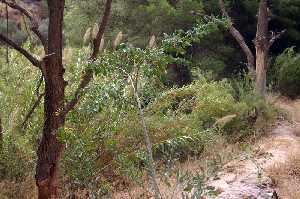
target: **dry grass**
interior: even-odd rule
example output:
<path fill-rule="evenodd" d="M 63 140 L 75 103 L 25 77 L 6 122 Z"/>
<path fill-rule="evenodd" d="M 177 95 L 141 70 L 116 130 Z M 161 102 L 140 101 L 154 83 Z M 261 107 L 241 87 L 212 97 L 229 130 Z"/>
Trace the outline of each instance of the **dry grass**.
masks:
<path fill-rule="evenodd" d="M 37 191 L 34 179 L 30 178 L 27 178 L 25 181 L 21 182 L 1 181 L 0 186 L 0 199 L 35 199 L 37 195 Z"/>
<path fill-rule="evenodd" d="M 267 173 L 271 178 L 278 191 L 280 198 L 289 199 L 299 199 L 300 197 L 300 188 L 299 190 L 300 184 L 300 151 L 295 152 L 297 153 L 291 153 L 288 158 L 288 160 L 284 163 L 282 163 L 276 164 L 267 169 Z"/>
<path fill-rule="evenodd" d="M 206 181 L 217 174 L 224 165 L 238 157 L 241 150 L 240 143 L 233 144 L 229 144 L 224 137 L 220 136 L 215 138 L 214 142 L 206 146 L 200 157 L 192 157 L 183 162 L 178 162 L 174 164 L 175 170 L 179 170 L 183 173 L 187 172 L 188 173 L 194 175 L 198 173 L 204 175 Z M 144 199 L 153 198 L 151 192 L 150 188 L 151 186 L 147 184 L 146 176 L 143 181 L 144 185 L 137 185 L 130 187 L 126 190 L 122 191 L 118 191 L 112 194 L 112 199 Z M 168 185 L 161 177 L 163 176 L 159 175 L 159 179 L 158 179 L 160 191 L 163 197 L 167 199 L 171 198 L 174 199 L 181 199 L 182 197 L 181 193 L 182 193 L 184 188 L 183 184 L 176 182 L 176 175 L 174 170 L 171 176 L 168 177 Z"/>

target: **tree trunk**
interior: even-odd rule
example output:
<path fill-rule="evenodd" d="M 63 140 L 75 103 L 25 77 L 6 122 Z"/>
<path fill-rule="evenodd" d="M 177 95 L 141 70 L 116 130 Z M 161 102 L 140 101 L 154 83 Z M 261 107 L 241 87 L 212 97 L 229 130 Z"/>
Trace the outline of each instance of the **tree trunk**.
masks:
<path fill-rule="evenodd" d="M 265 94 L 266 88 L 266 84 L 267 62 L 269 51 L 270 45 L 268 37 L 268 14 L 267 1 L 265 0 L 261 0 L 259 5 L 258 18 L 257 27 L 257 31 L 255 40 L 256 54 L 256 90 L 259 95 L 264 96 Z"/>
<path fill-rule="evenodd" d="M 264 96 L 266 91 L 266 79 L 267 67 L 267 63 L 268 53 L 263 50 L 259 48 L 258 48 L 256 52 L 257 56 L 256 57 L 256 80 L 255 84 L 257 93 L 261 96 Z"/>
<path fill-rule="evenodd" d="M 63 77 L 64 71 L 62 63 L 63 21 L 64 6 L 65 4 L 64 0 L 48 0 L 49 13 L 48 50 L 49 55 L 43 61 L 43 73 L 45 81 L 45 91 L 44 114 L 45 119 L 42 137 L 41 141 L 39 145 L 37 155 L 38 157 L 36 169 L 36 182 L 38 189 L 39 199 L 47 199 L 58 198 L 58 182 L 59 160 L 64 147 L 64 145 L 56 138 L 60 127 L 62 127 L 64 123 L 64 118 L 59 117 L 59 113 L 62 109 L 64 104 L 64 96 L 66 83 Z"/>
<path fill-rule="evenodd" d="M 41 41 L 43 45 L 46 54 L 42 61 L 37 59 L 33 55 L 23 48 L 15 43 L 4 35 L 0 33 L 0 40 L 4 42 L 19 52 L 24 56 L 35 66 L 39 68 L 42 72 L 45 84 L 44 117 L 44 126 L 41 141 L 38 148 L 37 155 L 36 176 L 35 176 L 38 189 L 38 199 L 54 199 L 58 198 L 58 183 L 59 161 L 61 155 L 64 148 L 64 144 L 59 142 L 57 134 L 58 134 L 60 129 L 64 126 L 65 118 L 68 112 L 72 110 L 78 102 L 80 98 L 82 90 L 88 85 L 91 80 L 93 75 L 93 71 L 87 69 L 74 95 L 73 99 L 66 103 L 64 103 L 66 82 L 63 77 L 65 70 L 62 63 L 63 39 L 63 20 L 65 0 L 47 0 L 49 12 L 48 41 L 45 39 L 39 31 L 35 18 L 24 8 L 14 2 L 6 1 L 2 2 L 9 6 L 19 11 L 23 14 L 31 21 L 32 25 L 31 29 Z M 91 62 L 95 61 L 99 52 L 99 47 L 110 15 L 112 0 L 107 0 L 103 17 L 100 23 L 100 27 L 96 37 L 93 41 L 93 52 L 90 58 Z M 0 140 L 2 130 L 0 129 Z M 1 120 L 0 122 L 0 127 L 1 129 Z"/>
<path fill-rule="evenodd" d="M 250 49 L 241 33 L 234 27 L 233 22 L 230 23 L 229 30 L 230 34 L 233 36 L 238 43 L 245 55 L 247 59 L 247 65 L 248 69 L 251 74 L 254 74 L 255 66 L 255 59 L 253 54 Z M 223 0 L 219 0 L 219 6 L 222 12 L 222 15 L 230 19 L 230 18 L 226 10 L 225 5 Z"/>

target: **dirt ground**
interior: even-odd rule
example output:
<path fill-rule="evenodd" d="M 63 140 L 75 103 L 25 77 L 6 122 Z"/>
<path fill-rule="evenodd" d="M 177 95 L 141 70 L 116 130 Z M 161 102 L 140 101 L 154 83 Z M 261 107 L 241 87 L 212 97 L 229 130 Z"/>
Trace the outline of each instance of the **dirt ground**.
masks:
<path fill-rule="evenodd" d="M 270 199 L 274 198 L 287 199 L 300 199 L 300 126 L 300 101 L 292 101 L 280 99 L 281 100 L 275 101 L 276 105 L 285 110 L 288 115 L 288 121 L 279 122 L 278 125 L 269 135 L 258 142 L 253 154 L 249 156 L 243 157 L 224 166 L 223 170 L 218 175 L 219 180 L 213 180 L 209 183 L 222 192 L 216 199 L 244 199 L 248 198 L 259 199 Z"/>

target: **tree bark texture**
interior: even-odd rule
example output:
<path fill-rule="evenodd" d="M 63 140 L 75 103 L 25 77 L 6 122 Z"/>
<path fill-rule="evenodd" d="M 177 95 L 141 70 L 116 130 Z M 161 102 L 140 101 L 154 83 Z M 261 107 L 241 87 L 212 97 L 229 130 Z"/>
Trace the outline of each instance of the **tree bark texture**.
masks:
<path fill-rule="evenodd" d="M 38 199 L 55 199 L 59 198 L 58 193 L 58 181 L 59 161 L 64 149 L 64 144 L 59 142 L 57 135 L 60 129 L 64 126 L 66 114 L 73 109 L 79 100 L 83 90 L 89 83 L 93 76 L 93 71 L 87 70 L 80 83 L 78 88 L 75 93 L 73 99 L 68 102 L 64 102 L 65 94 L 65 88 L 67 84 L 63 77 L 65 70 L 62 63 L 63 39 L 63 20 L 65 0 L 47 0 L 49 13 L 48 39 L 44 38 L 40 33 L 35 18 L 23 7 L 13 1 L 0 0 L 0 2 L 5 4 L 14 9 L 18 10 L 28 18 L 31 22 L 31 29 L 41 41 L 43 45 L 45 53 L 45 57 L 41 60 L 39 60 L 29 52 L 11 40 L 6 36 L 0 33 L 0 40 L 4 42 L 27 58 L 32 64 L 41 70 L 45 84 L 44 103 L 44 126 L 41 140 L 37 151 L 36 182 L 38 189 Z M 105 29 L 107 25 L 111 9 L 112 0 L 107 0 L 103 16 L 99 23 L 99 30 L 96 37 L 93 41 L 93 51 L 89 60 L 91 62 L 95 61 L 99 53 L 99 48 Z M 1 134 L 2 129 L 0 129 L 0 140 Z"/>
<path fill-rule="evenodd" d="M 59 160 L 64 147 L 64 145 L 56 138 L 60 127 L 62 127 L 65 119 L 59 116 L 59 112 L 64 106 L 64 97 L 66 83 L 63 76 L 64 74 L 64 70 L 62 62 L 63 22 L 64 6 L 65 4 L 64 0 L 48 0 L 49 13 L 48 48 L 48 53 L 51 55 L 45 58 L 44 57 L 42 69 L 45 81 L 45 90 L 44 117 L 45 119 L 43 132 L 41 142 L 40 142 L 37 154 L 38 157 L 36 169 L 36 182 L 38 189 L 39 199 L 58 198 L 58 180 Z"/>
<path fill-rule="evenodd" d="M 265 0 L 261 0 L 259 4 L 258 18 L 257 27 L 257 31 L 255 40 L 256 54 L 256 90 L 259 95 L 263 96 L 265 95 L 266 87 L 266 80 L 267 66 L 268 60 L 267 62 L 269 51 L 270 45 L 268 37 L 268 14 L 267 1 Z"/>

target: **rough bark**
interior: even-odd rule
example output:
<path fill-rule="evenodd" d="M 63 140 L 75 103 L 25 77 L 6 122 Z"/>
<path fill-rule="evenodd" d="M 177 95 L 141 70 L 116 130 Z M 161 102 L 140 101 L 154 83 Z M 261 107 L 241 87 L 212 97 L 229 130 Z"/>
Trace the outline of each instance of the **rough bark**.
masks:
<path fill-rule="evenodd" d="M 64 118 L 59 117 L 58 112 L 63 108 L 66 82 L 63 77 L 64 73 L 64 69 L 62 63 L 63 22 L 63 18 L 65 2 L 64 0 L 48 0 L 49 14 L 48 47 L 47 51 L 52 55 L 43 59 L 44 64 L 43 72 L 45 83 L 44 119 L 45 117 L 43 132 L 41 142 L 40 142 L 37 154 L 38 157 L 36 169 L 36 182 L 38 189 L 39 199 L 58 198 L 58 182 L 59 160 L 64 147 L 64 145 L 58 141 L 57 135 L 60 127 L 62 127 L 64 123 Z"/>
<path fill-rule="evenodd" d="M 269 52 L 270 44 L 268 37 L 268 14 L 267 1 L 265 0 L 261 0 L 259 4 L 258 18 L 257 27 L 257 31 L 255 40 L 256 54 L 256 90 L 259 95 L 263 96 L 265 95 L 266 87 L 266 83 L 267 61 Z"/>
<path fill-rule="evenodd" d="M 252 73 L 254 73 L 255 69 L 255 58 L 252 52 L 249 47 L 245 41 L 245 40 L 241 33 L 234 27 L 232 21 L 229 27 L 229 28 L 229 31 L 232 36 L 233 36 L 238 43 L 245 55 L 247 59 L 247 64 L 248 70 Z M 225 5 L 223 0 L 219 0 L 219 6 L 222 12 L 222 15 L 226 17 L 231 20 L 226 10 Z"/>
<path fill-rule="evenodd" d="M 9 27 L 8 29 L 9 24 L 8 17 L 9 19 L 8 12 L 8 5 L 5 6 L 6 18 L 6 37 L 8 37 L 9 33 Z M 6 61 L 8 65 L 9 63 L 9 47 L 7 44 L 6 49 Z"/>
<path fill-rule="evenodd" d="M 48 52 L 50 56 L 44 58 L 44 67 L 42 67 L 45 83 L 45 119 L 43 135 L 38 151 L 38 159 L 36 173 L 36 181 L 39 191 L 39 199 L 58 198 L 58 184 L 59 162 L 60 157 L 64 148 L 64 145 L 58 141 L 57 136 L 58 131 L 64 124 L 65 117 L 69 111 L 73 109 L 80 99 L 81 91 L 88 85 L 92 78 L 92 71 L 87 71 L 79 85 L 78 89 L 75 93 L 74 99 L 64 105 L 64 98 L 66 82 L 63 77 L 64 69 L 62 63 L 62 42 L 64 2 L 63 0 L 48 0 L 49 12 L 49 25 Z M 107 0 L 103 17 L 100 22 L 99 30 L 97 36 L 93 42 L 93 52 L 88 61 L 93 62 L 97 57 L 99 53 L 99 48 L 105 29 L 107 25 L 111 9 L 112 0 Z"/>
<path fill-rule="evenodd" d="M 266 78 L 268 57 L 268 53 L 265 51 L 259 48 L 257 48 L 256 53 L 257 53 L 256 60 L 256 78 L 255 85 L 257 93 L 261 96 L 264 96 L 266 91 Z"/>
<path fill-rule="evenodd" d="M 31 54 L 4 35 L 0 33 L 0 40 L 4 42 L 25 56 L 32 64 L 40 69 L 43 75 L 45 84 L 44 117 L 44 125 L 42 137 L 38 147 L 37 156 L 38 156 L 36 170 L 36 182 L 38 189 L 38 199 L 54 199 L 58 198 L 58 183 L 59 161 L 61 155 L 64 148 L 64 144 L 60 143 L 57 137 L 59 130 L 64 124 L 67 113 L 75 107 L 79 100 L 83 89 L 88 85 L 92 78 L 92 71 L 88 70 L 83 77 L 75 94 L 74 99 L 65 104 L 64 99 L 66 82 L 63 77 L 65 69 L 64 70 L 62 62 L 63 38 L 63 18 L 65 2 L 64 0 L 48 0 L 49 17 L 48 36 L 48 40 L 39 35 L 36 22 L 32 15 L 13 1 L 0 0 L 0 2 L 4 3 L 13 8 L 18 10 L 28 17 L 32 24 L 31 30 L 40 38 L 44 47 L 46 55 L 41 61 L 37 59 Z M 89 60 L 91 62 L 95 61 L 99 53 L 99 48 L 105 29 L 107 25 L 111 9 L 112 0 L 107 0 L 103 17 L 100 21 L 100 27 L 97 36 L 93 42 L 93 52 Z"/>

